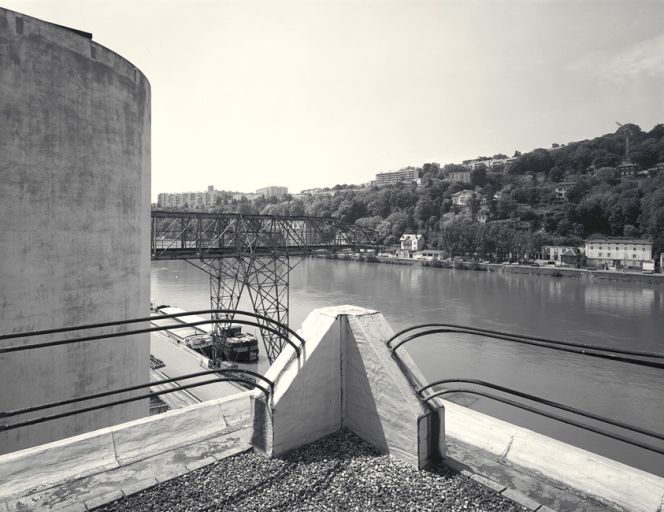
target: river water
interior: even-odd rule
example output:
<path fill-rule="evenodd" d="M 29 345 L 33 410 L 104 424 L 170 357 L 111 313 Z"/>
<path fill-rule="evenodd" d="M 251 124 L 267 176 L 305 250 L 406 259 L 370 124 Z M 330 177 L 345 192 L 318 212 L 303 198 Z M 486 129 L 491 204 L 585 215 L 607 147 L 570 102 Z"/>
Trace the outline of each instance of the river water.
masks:
<path fill-rule="evenodd" d="M 664 288 L 618 282 L 598 281 L 492 272 L 479 272 L 316 259 L 306 259 L 293 269 L 290 278 L 290 326 L 296 329 L 313 308 L 349 304 L 380 310 L 395 331 L 423 322 L 445 322 L 597 345 L 664 352 Z M 664 431 L 664 371 L 509 343 L 497 343 L 461 335 L 427 337 L 411 342 L 408 350 L 427 379 L 466 378 L 485 380 L 658 432 Z M 470 394 L 446 397 L 458 403 L 659 475 L 664 475 L 664 456 Z M 153 261 L 151 296 L 160 304 L 169 304 L 188 310 L 209 308 L 209 286 L 206 274 L 183 261 Z M 250 303 L 245 291 L 240 307 L 250 309 Z M 623 431 L 628 437 L 639 438 L 636 434 Z"/>

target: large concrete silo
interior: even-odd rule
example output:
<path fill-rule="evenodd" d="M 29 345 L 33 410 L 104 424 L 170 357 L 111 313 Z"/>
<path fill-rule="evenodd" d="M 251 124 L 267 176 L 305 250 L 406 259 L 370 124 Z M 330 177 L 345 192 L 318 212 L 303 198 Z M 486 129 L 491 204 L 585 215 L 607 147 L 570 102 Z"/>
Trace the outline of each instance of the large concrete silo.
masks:
<path fill-rule="evenodd" d="M 124 58 L 91 40 L 90 35 L 0 8 L 0 334 L 12 333 L 145 316 L 149 312 L 150 228 L 150 86 L 144 75 Z M 0 411 L 8 410 L 149 382 L 149 336 L 142 335 L 0 355 Z M 148 405 L 146 400 L 0 433 L 0 454 L 147 415 Z M 2 347 L 44 340 L 30 339 L 0 341 Z"/>

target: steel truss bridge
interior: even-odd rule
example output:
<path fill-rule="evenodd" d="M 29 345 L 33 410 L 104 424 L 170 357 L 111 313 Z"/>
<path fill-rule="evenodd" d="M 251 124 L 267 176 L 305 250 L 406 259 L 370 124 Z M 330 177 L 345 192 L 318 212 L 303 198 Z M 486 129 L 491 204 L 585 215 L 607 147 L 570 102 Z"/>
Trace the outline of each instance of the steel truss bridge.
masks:
<path fill-rule="evenodd" d="M 233 213 L 210 213 L 152 210 L 151 259 L 156 260 L 182 259 L 207 273 L 210 279 L 211 310 L 237 310 L 242 293 L 246 289 L 256 313 L 288 327 L 289 293 L 289 271 L 309 253 L 332 253 L 346 249 L 375 251 L 377 247 L 377 232 L 355 225 L 345 224 L 332 218 L 297 216 L 246 215 Z M 284 346 L 284 337 L 269 331 L 267 322 L 259 320 L 263 341 L 271 364 Z M 218 351 L 225 335 L 224 326 L 218 320 L 233 320 L 233 313 L 213 313 L 213 345 Z"/>

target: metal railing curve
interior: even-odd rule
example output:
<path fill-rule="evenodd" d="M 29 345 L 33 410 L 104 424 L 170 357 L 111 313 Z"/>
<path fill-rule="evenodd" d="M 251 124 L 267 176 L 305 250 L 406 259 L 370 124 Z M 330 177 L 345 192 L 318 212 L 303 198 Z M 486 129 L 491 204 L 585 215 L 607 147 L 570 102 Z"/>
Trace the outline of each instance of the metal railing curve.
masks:
<path fill-rule="evenodd" d="M 543 411 L 534 407 L 488 393 L 480 391 L 464 388 L 456 388 L 452 389 L 447 389 L 440 391 L 426 399 L 427 400 L 432 398 L 449 394 L 458 393 L 471 394 L 480 396 L 504 403 L 508 405 L 546 417 L 589 431 L 635 446 L 664 455 L 664 449 L 650 444 L 628 438 L 597 427 L 590 426 L 568 418 L 555 414 Z"/>
<path fill-rule="evenodd" d="M 44 342 L 0 348 L 0 354 L 7 353 L 30 350 L 40 348 L 107 339 L 168 330 L 180 329 L 202 325 L 230 323 L 227 319 L 209 319 L 193 322 L 186 322 L 161 326 L 154 326 L 149 328 L 118 332 L 74 338 Z M 294 343 L 290 338 L 274 328 L 262 325 L 258 323 L 240 319 L 233 319 L 233 323 L 257 327 L 274 334 L 282 339 L 294 349 L 299 357 L 301 354 L 301 347 Z M 304 341 L 301 336 L 294 333 L 296 338 L 304 345 Z M 162 319 L 164 317 L 153 317 L 152 319 Z M 281 326 L 279 322 L 272 322 Z M 291 329 L 287 329 L 290 335 Z M 176 316 L 184 316 L 180 314 Z"/>
<path fill-rule="evenodd" d="M 158 320 L 177 319 L 178 323 L 163 325 L 152 325 L 148 328 L 121 331 L 19 345 L 0 348 L 0 354 L 31 350 L 40 348 L 124 337 L 139 334 L 195 327 L 201 325 L 236 323 L 260 328 L 276 335 L 290 345 L 299 357 L 305 342 L 301 335 L 276 320 L 250 311 L 223 309 L 208 309 L 145 317 L 20 333 L 0 335 L 0 341 L 94 329 L 112 327 Z M 0 419 L 5 419 L 87 401 L 116 396 L 121 394 L 166 384 L 173 384 L 169 389 L 148 392 L 136 396 L 42 416 L 15 423 L 0 424 L 0 431 L 10 430 L 136 401 L 220 382 L 235 382 L 259 389 L 268 400 L 274 390 L 274 382 L 257 372 L 240 368 L 216 368 L 112 390 L 1 412 Z M 246 315 L 269 323 L 268 327 L 251 320 L 220 318 L 188 322 L 180 318 L 213 312 L 222 315 Z M 207 380 L 187 383 L 179 382 L 207 376 L 216 377 Z M 295 343 L 290 339 L 289 334 L 300 343 Z"/>
<path fill-rule="evenodd" d="M 160 385 L 167 384 L 198 377 L 210 375 L 229 374 L 232 376 L 243 375 L 250 377 L 258 378 L 269 386 L 269 391 L 260 385 L 253 386 L 264 392 L 268 397 L 274 390 L 274 383 L 259 373 L 249 370 L 237 368 L 238 369 L 221 369 L 209 370 L 182 375 L 175 377 L 164 379 L 127 387 L 59 401 L 22 408 L 4 412 L 0 412 L 0 418 L 6 418 L 71 404 L 105 397 Z"/>
<path fill-rule="evenodd" d="M 114 321 L 89 324 L 27 332 L 16 333 L 0 335 L 0 341 L 10 339 L 14 339 L 82 330 L 131 324 L 135 323 L 150 322 L 154 320 L 158 320 L 205 314 L 243 315 L 252 317 L 258 320 L 262 320 L 281 328 L 297 339 L 303 347 L 305 343 L 304 339 L 295 331 L 288 326 L 278 321 L 263 315 L 244 310 L 220 309 L 206 309 L 202 310 L 186 311 L 181 313 L 163 314 L 156 316 L 143 317 Z M 186 324 L 188 326 L 203 325 L 211 323 L 241 323 L 234 318 L 232 319 L 211 319 L 210 321 Z M 4 349 L 0 349 L 1 354 Z"/>
<path fill-rule="evenodd" d="M 486 338 L 492 340 L 499 340 L 540 347 L 565 352 L 642 366 L 664 369 L 664 353 L 644 351 L 637 351 L 585 344 L 503 332 L 445 323 L 427 323 L 410 327 L 397 333 L 387 340 L 386 344 L 394 355 L 397 349 L 409 342 L 416 339 L 434 334 L 467 334 L 473 336 Z M 403 335 L 416 330 L 426 328 L 426 330 L 411 334 L 403 339 L 398 339 Z M 643 359 L 639 358 L 648 358 L 656 360 Z"/>
<path fill-rule="evenodd" d="M 17 423 L 0 425 L 0 431 L 6 431 L 75 415 L 123 404 L 146 399 L 183 390 L 221 382 L 239 382 L 259 389 L 269 396 L 269 391 L 260 385 L 251 380 L 245 378 L 232 376 L 230 377 L 222 377 L 214 379 L 182 385 L 178 385 L 173 389 L 168 389 L 144 394 L 137 396 L 78 409 L 32 419 Z M 150 383 L 151 386 L 156 383 Z"/>
<path fill-rule="evenodd" d="M 398 332 L 386 341 L 386 345 L 420 398 L 427 406 L 433 407 L 432 399 L 455 393 L 472 394 L 490 399 L 589 431 L 660 454 L 664 454 L 664 448 L 614 432 L 553 413 L 549 411 L 487 392 L 469 388 L 460 388 L 436 390 L 435 387 L 447 384 L 467 384 L 488 388 L 542 405 L 633 432 L 646 437 L 664 441 L 664 434 L 599 415 L 510 388 L 482 380 L 466 378 L 447 378 L 421 385 L 409 366 L 399 356 L 397 349 L 410 341 L 434 334 L 466 334 L 474 337 L 483 337 L 491 341 L 504 341 L 518 343 L 587 356 L 607 359 L 618 362 L 660 369 L 664 368 L 664 353 L 630 350 L 563 341 L 445 323 L 427 323 L 413 326 Z"/>

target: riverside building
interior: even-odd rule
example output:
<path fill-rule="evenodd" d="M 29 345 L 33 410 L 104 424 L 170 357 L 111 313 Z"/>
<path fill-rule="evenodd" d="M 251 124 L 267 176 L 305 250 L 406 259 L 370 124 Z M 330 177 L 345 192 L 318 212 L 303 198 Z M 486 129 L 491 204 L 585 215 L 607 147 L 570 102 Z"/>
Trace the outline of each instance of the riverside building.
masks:
<path fill-rule="evenodd" d="M 616 238 L 606 238 L 602 239 L 586 240 L 585 247 L 586 265 L 591 266 L 614 268 L 618 269 L 625 268 L 643 269 L 643 262 L 652 260 L 652 243 L 648 240 Z"/>

